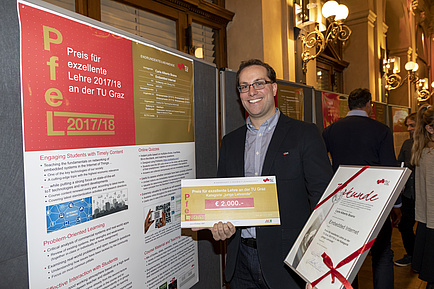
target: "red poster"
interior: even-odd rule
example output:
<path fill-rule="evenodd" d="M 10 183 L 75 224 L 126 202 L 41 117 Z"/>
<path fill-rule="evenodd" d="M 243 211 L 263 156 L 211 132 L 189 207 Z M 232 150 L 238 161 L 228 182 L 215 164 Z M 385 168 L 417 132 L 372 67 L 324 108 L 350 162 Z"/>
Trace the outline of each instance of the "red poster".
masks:
<path fill-rule="evenodd" d="M 25 5 L 20 5 L 22 64 L 23 107 L 25 151 L 35 151 L 131 145 L 135 144 L 133 71 L 132 58 L 132 44 L 129 40 L 75 21 Z"/>
<path fill-rule="evenodd" d="M 339 94 L 324 92 L 322 92 L 322 97 L 323 119 L 323 126 L 324 128 L 328 126 L 334 122 L 340 119 L 340 111 L 339 98 Z"/>

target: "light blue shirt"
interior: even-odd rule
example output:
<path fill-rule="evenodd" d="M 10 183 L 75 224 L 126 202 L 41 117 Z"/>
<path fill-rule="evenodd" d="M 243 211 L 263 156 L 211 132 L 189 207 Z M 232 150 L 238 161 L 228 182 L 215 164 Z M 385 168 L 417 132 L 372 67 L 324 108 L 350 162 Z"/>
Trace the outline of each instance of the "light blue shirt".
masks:
<path fill-rule="evenodd" d="M 365 110 L 361 110 L 357 109 L 356 110 L 352 110 L 348 112 L 346 116 L 358 116 L 369 117 L 366 111 Z"/>
<path fill-rule="evenodd" d="M 257 130 L 251 122 L 250 117 L 248 117 L 246 122 L 247 128 L 245 147 L 245 161 L 244 165 L 245 177 L 252 177 L 261 176 L 264 160 L 272 137 L 280 115 L 280 111 L 276 107 L 276 113 L 262 124 Z M 241 230 L 241 238 L 256 238 L 256 231 L 254 226 Z"/>

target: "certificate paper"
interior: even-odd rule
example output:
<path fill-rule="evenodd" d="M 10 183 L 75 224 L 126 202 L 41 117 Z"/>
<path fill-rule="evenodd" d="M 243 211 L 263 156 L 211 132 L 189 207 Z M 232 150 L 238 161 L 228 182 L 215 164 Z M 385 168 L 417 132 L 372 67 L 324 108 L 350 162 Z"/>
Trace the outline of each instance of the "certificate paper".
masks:
<path fill-rule="evenodd" d="M 383 224 L 389 216 L 390 212 L 411 172 L 406 168 L 365 167 L 341 166 L 335 174 L 324 194 L 284 261 L 288 265 L 304 279 L 320 289 L 337 288 L 343 288 L 345 284 L 352 282 Z"/>
<path fill-rule="evenodd" d="M 185 228 L 202 227 L 210 227 L 219 221 L 230 222 L 236 226 L 280 225 L 280 220 L 275 176 L 262 176 L 260 177 L 228 178 L 200 179 L 185 179 L 181 180 L 181 227 Z"/>

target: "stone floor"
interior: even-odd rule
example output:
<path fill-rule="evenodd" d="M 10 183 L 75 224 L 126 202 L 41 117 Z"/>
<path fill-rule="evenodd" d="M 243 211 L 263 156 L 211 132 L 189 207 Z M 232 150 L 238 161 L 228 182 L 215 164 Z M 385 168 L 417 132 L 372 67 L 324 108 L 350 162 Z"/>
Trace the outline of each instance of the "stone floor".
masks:
<path fill-rule="evenodd" d="M 419 279 L 417 274 L 413 272 L 410 266 L 404 267 L 400 267 L 394 266 L 395 282 L 395 289 L 425 289 L 427 283 Z M 372 257 L 368 256 L 365 261 L 360 270 L 359 275 L 359 289 L 373 289 L 372 279 L 371 258 Z M 398 229 L 394 227 L 392 238 L 392 249 L 394 252 L 395 257 L 394 260 L 402 258 L 405 253 L 400 233 Z"/>

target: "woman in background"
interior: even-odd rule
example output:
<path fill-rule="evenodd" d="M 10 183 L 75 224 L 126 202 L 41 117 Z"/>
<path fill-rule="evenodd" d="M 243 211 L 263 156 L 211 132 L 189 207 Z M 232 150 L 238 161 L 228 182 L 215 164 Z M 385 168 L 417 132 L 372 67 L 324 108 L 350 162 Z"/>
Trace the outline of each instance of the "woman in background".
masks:
<path fill-rule="evenodd" d="M 411 163 L 416 167 L 415 176 L 415 218 L 418 223 L 416 233 L 415 245 L 412 266 L 415 271 L 419 273 L 419 279 L 428 282 L 426 289 L 434 289 L 434 194 L 434 108 L 429 105 L 424 105 L 418 111 L 414 136 L 414 143 L 412 149 Z"/>

